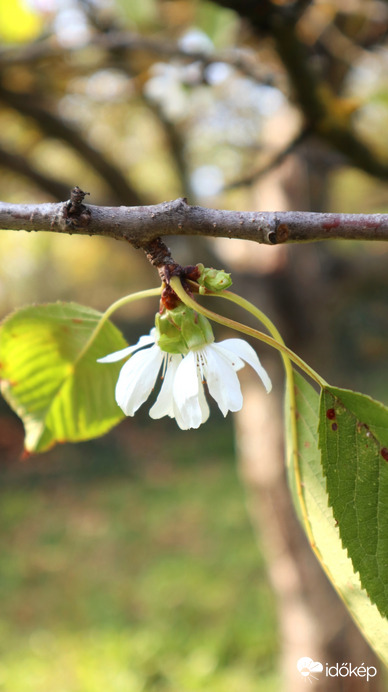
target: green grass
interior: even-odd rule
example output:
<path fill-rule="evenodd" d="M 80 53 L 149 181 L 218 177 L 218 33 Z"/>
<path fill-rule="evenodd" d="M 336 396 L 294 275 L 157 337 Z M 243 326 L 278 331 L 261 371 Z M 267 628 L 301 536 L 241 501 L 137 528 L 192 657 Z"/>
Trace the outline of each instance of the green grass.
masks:
<path fill-rule="evenodd" d="M 194 690 L 217 692 L 269 692 L 280 688 L 276 664 L 278 648 L 274 601 L 245 508 L 244 497 L 231 459 L 229 434 L 216 438 L 210 429 L 201 436 L 185 433 L 168 446 L 160 427 L 158 439 L 163 452 L 155 456 L 155 438 L 140 426 L 130 432 L 141 440 L 144 457 L 135 457 L 128 473 L 123 472 L 123 451 L 111 452 L 111 472 L 107 472 L 109 461 L 104 441 L 90 445 L 60 448 L 50 467 L 45 463 L 34 476 L 34 460 L 28 462 L 31 473 L 6 475 L 0 495 L 0 607 L 0 691 L 8 692 L 184 692 Z M 77 455 L 86 451 L 89 459 L 84 467 Z"/>

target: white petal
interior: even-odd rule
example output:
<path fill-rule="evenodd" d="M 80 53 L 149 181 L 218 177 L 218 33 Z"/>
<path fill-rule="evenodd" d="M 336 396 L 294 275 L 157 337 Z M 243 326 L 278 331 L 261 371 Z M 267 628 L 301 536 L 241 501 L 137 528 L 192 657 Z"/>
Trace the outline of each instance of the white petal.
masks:
<path fill-rule="evenodd" d="M 238 339 L 234 340 L 230 339 L 218 343 L 214 342 L 210 345 L 220 354 L 229 362 L 233 369 L 237 372 L 245 366 L 245 362 L 233 351 L 226 346 L 224 348 L 224 344 L 228 344 L 229 341 L 239 341 Z"/>
<path fill-rule="evenodd" d="M 206 399 L 202 382 L 203 381 L 199 381 L 199 404 L 201 411 L 201 424 L 205 422 L 208 418 L 210 414 L 210 410 L 208 405 Z M 200 376 L 198 372 L 198 376 L 199 380 L 200 380 Z"/>
<path fill-rule="evenodd" d="M 228 357 L 233 360 L 233 356 L 236 356 L 244 360 L 254 369 L 261 379 L 268 394 L 272 390 L 272 384 L 269 375 L 261 364 L 256 352 L 245 340 L 239 339 L 229 339 L 213 345 L 213 347 L 220 348 L 224 351 L 225 355 L 229 352 Z"/>
<path fill-rule="evenodd" d="M 196 359 L 193 351 L 189 351 L 189 353 L 184 357 L 179 365 L 175 381 L 174 394 L 177 405 L 184 404 L 186 400 L 198 396 L 198 391 L 199 385 L 198 383 Z"/>
<path fill-rule="evenodd" d="M 153 389 L 156 379 L 165 355 L 156 344 L 149 349 L 140 351 L 133 355 L 124 365 L 121 370 L 116 386 L 116 401 L 126 415 L 132 416 L 148 397 Z"/>
<path fill-rule="evenodd" d="M 202 383 L 200 379 L 197 367 L 195 355 L 191 350 L 183 359 L 178 367 L 173 386 L 174 408 L 178 425 L 183 429 L 198 428 L 207 418 L 209 414 L 209 410 L 204 395 Z"/>
<path fill-rule="evenodd" d="M 174 399 L 174 413 L 176 421 L 181 430 L 186 430 L 192 428 L 197 428 L 208 419 L 210 412 L 205 396 L 203 385 L 198 371 L 197 373 L 198 383 L 198 400 L 199 412 L 197 409 L 197 414 L 195 418 L 186 415 L 186 411 L 183 409 L 184 416 L 177 406 Z"/>
<path fill-rule="evenodd" d="M 183 419 L 179 409 L 176 404 L 174 398 L 173 401 L 173 415 L 179 428 L 183 430 L 186 430 L 190 427 L 184 419 Z"/>
<path fill-rule="evenodd" d="M 104 363 L 109 363 L 118 361 L 126 357 L 131 354 L 135 351 L 139 349 L 149 345 L 155 343 L 155 337 L 153 333 L 155 331 L 154 327 L 149 335 L 141 336 L 139 340 L 135 345 L 129 346 L 125 348 L 110 354 L 97 360 L 97 362 Z"/>
<path fill-rule="evenodd" d="M 229 356 L 227 356 L 214 344 L 206 346 L 206 358 L 205 375 L 210 395 L 215 399 L 222 413 L 225 417 L 229 410 L 234 412 L 242 409 L 243 399 L 239 380 Z"/>
<path fill-rule="evenodd" d="M 159 394 L 154 404 L 149 411 L 150 418 L 157 419 L 167 416 L 174 417 L 173 396 L 173 384 L 177 369 L 182 359 L 180 355 L 173 355 L 169 357 L 166 373 L 164 377 L 162 386 Z"/>
<path fill-rule="evenodd" d="M 124 358 L 129 355 L 134 351 L 134 347 L 132 345 L 121 350 L 111 353 L 104 357 L 98 359 L 97 362 L 102 363 L 110 363 L 118 361 Z"/>

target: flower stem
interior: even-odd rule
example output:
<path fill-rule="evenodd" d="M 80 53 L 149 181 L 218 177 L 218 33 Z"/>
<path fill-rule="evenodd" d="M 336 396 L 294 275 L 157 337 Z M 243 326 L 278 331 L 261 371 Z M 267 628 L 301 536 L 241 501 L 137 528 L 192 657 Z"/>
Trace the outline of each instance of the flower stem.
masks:
<path fill-rule="evenodd" d="M 226 317 L 224 317 L 200 305 L 190 296 L 185 291 L 178 277 L 171 277 L 170 284 L 173 289 L 183 303 L 212 320 L 223 325 L 257 339 L 276 349 L 286 356 L 292 361 L 321 387 L 328 385 L 320 375 L 316 372 L 296 354 L 287 347 L 281 338 L 279 333 L 276 329 L 277 338 L 275 338 L 248 326 Z M 259 320 L 264 322 L 266 327 L 270 330 L 270 325 L 274 326 L 264 314 L 243 298 L 241 300 L 240 305 L 246 309 L 250 306 L 249 311 L 256 316 Z M 208 294 L 213 296 L 217 295 L 222 296 L 222 293 L 218 294 Z M 242 303 L 248 304 L 244 307 Z M 253 308 L 257 313 L 252 312 Z M 239 301 L 233 299 L 235 303 Z"/>
<path fill-rule="evenodd" d="M 300 507 L 304 527 L 311 547 L 316 552 L 315 540 L 312 532 L 305 501 L 299 463 L 299 443 L 296 414 L 297 410 L 296 395 L 294 380 L 294 372 L 290 358 L 285 352 L 281 351 L 281 355 L 283 360 L 285 370 L 288 389 L 291 424 L 291 458 L 289 463 L 292 464 L 295 480 L 295 485 Z M 224 291 L 213 296 L 217 295 L 233 302 L 249 312 L 259 320 L 279 343 L 285 344 L 277 328 L 267 316 L 259 309 L 247 300 L 240 296 L 229 291 Z"/>
<path fill-rule="evenodd" d="M 258 308 L 246 299 L 230 291 L 225 290 L 221 292 L 211 294 L 211 297 L 221 297 L 235 303 L 256 317 L 266 328 L 273 337 L 280 343 L 285 345 L 279 331 L 269 318 Z"/>
<path fill-rule="evenodd" d="M 77 363 L 87 351 L 99 333 L 107 319 L 117 310 L 123 306 L 130 303 L 141 299 L 160 295 L 163 286 L 159 286 L 159 287 L 130 294 L 119 299 L 109 306 L 103 314 L 102 314 L 100 319 L 85 345 L 81 350 L 77 358 Z"/>

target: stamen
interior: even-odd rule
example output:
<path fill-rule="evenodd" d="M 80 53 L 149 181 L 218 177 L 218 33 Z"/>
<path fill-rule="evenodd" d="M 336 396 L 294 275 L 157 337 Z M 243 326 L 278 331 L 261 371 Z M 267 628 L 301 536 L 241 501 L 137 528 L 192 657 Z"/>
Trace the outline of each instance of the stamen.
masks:
<path fill-rule="evenodd" d="M 207 364 L 206 354 L 205 350 L 197 350 L 195 353 L 196 363 L 202 382 L 206 381 L 205 380 L 204 369 Z"/>
<path fill-rule="evenodd" d="M 166 354 L 163 359 L 162 366 L 162 370 L 161 379 L 163 380 L 165 376 L 168 366 L 170 358 L 171 357 L 167 354 Z"/>

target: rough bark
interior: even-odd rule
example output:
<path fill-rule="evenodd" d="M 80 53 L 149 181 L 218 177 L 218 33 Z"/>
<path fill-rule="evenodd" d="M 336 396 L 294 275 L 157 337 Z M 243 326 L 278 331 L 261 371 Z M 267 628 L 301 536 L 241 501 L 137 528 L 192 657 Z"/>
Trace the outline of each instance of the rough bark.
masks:
<path fill-rule="evenodd" d="M 271 212 L 257 211 L 244 212 L 206 208 L 189 204 L 184 197 L 154 205 L 109 207 L 81 204 L 69 214 L 70 202 L 55 204 L 15 204 L 0 202 L 0 228 L 6 230 L 43 231 L 60 233 L 104 236 L 128 242 L 139 248 L 158 237 L 169 236 L 195 236 L 242 239 L 270 245 L 339 239 L 354 240 L 388 240 L 388 214 L 347 214 L 288 211 Z"/>

